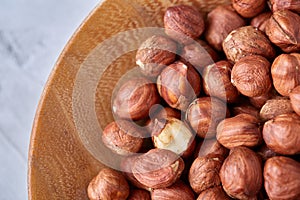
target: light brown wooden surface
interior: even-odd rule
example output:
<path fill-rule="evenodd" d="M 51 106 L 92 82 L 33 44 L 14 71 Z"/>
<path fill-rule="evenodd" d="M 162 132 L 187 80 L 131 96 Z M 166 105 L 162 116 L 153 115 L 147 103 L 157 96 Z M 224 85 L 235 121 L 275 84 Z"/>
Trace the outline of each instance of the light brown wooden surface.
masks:
<path fill-rule="evenodd" d="M 74 108 L 77 104 L 73 99 L 78 94 L 74 90 L 79 70 L 83 66 L 93 68 L 101 67 L 101 63 L 109 61 L 111 53 L 105 52 L 105 48 L 98 48 L 99 44 L 121 32 L 146 27 L 163 27 L 163 14 L 167 7 L 176 4 L 187 4 L 196 6 L 199 10 L 207 12 L 218 4 L 228 3 L 229 0 L 216 1 L 192 0 L 172 0 L 107 0 L 97 7 L 83 23 L 71 39 L 62 53 L 51 74 L 41 98 L 33 127 L 30 146 L 28 170 L 28 179 L 29 199 L 35 200 L 52 199 L 87 199 L 86 188 L 91 178 L 104 166 L 88 152 L 82 143 L 78 134 L 78 123 L 74 117 Z M 128 45 L 128 40 L 119 39 L 114 41 L 118 49 L 116 55 L 122 51 L 122 45 L 134 50 L 122 55 L 112 62 L 105 70 L 99 80 L 95 92 L 95 100 L 94 104 L 98 122 L 102 128 L 113 119 L 111 112 L 111 98 L 112 92 L 122 75 L 135 66 L 134 56 L 136 48 L 147 34 L 142 37 L 135 38 L 136 32 L 129 32 L 129 37 L 133 41 Z M 83 104 L 79 111 L 88 108 Z M 97 58 L 96 55 L 102 55 L 102 58 Z M 96 142 L 100 138 L 95 138 Z"/>

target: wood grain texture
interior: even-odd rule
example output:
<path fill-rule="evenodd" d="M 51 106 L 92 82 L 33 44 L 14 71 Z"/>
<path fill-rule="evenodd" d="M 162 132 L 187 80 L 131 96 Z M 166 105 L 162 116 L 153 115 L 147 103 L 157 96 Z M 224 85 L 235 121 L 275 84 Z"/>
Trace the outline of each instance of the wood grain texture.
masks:
<path fill-rule="evenodd" d="M 229 0 L 218 1 L 174 0 L 107 0 L 97 7 L 82 24 L 71 39 L 63 51 L 50 76 L 41 98 L 37 111 L 31 137 L 28 168 L 28 178 L 29 200 L 58 199 L 87 199 L 86 189 L 89 182 L 104 165 L 93 157 L 86 149 L 79 138 L 77 126 L 74 120 L 74 89 L 78 76 L 79 71 L 83 66 L 91 69 L 90 74 L 92 79 L 98 80 L 93 74 L 93 70 L 102 69 L 115 56 L 117 56 L 102 73 L 95 88 L 95 110 L 100 127 L 102 128 L 113 119 L 111 112 L 111 101 L 112 91 L 124 74 L 135 67 L 134 57 L 136 48 L 147 35 L 142 32 L 130 32 L 130 30 L 146 27 L 163 27 L 163 14 L 168 6 L 182 3 L 196 6 L 199 10 L 206 12 L 219 4 L 229 3 Z M 102 48 L 98 45 L 124 31 L 129 31 L 125 37 L 120 37 L 114 40 L 116 46 Z M 128 38 L 132 41 L 128 48 Z"/>

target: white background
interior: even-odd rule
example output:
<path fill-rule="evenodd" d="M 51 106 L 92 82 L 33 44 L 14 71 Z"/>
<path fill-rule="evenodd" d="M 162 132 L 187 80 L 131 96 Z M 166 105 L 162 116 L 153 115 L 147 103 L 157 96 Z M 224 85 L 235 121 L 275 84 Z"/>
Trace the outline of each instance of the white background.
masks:
<path fill-rule="evenodd" d="M 88 14 L 101 0 L 0 0 L 0 200 L 22 200 L 27 199 L 27 158 L 31 129 L 35 113 L 40 96 L 48 76 L 60 53 L 73 33 Z"/>

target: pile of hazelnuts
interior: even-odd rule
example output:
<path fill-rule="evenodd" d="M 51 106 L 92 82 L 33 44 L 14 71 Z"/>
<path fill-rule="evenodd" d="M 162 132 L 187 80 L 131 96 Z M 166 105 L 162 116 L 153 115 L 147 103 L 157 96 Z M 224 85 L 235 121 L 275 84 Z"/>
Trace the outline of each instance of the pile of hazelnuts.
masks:
<path fill-rule="evenodd" d="M 120 171 L 108 168 L 102 169 L 90 183 L 87 190 L 90 199 L 137 200 L 212 200 L 241 199 L 300 200 L 300 194 L 300 19 L 300 0 L 232 0 L 232 4 L 219 6 L 214 9 L 205 16 L 194 7 L 186 5 L 176 5 L 167 9 L 164 16 L 165 34 L 154 35 L 143 42 L 136 54 L 136 62 L 143 76 L 130 79 L 119 88 L 112 102 L 112 111 L 118 119 L 107 125 L 102 134 L 103 144 L 114 154 L 123 156 L 120 166 Z"/>

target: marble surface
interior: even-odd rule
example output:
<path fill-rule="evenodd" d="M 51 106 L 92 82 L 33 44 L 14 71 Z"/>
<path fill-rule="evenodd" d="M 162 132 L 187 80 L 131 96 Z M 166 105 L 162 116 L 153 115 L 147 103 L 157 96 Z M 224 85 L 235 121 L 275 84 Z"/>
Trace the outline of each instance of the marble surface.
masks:
<path fill-rule="evenodd" d="M 27 194 L 27 158 L 32 124 L 39 99 L 47 78 L 59 55 L 68 40 L 91 10 L 101 1 L 97 0 L 52 0 L 48 1 L 38 0 L 0 0 L 0 165 L 0 200 L 21 200 L 28 199 Z"/>

